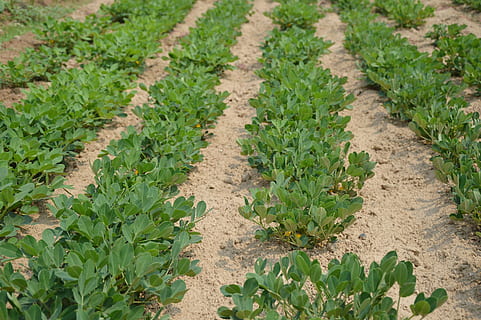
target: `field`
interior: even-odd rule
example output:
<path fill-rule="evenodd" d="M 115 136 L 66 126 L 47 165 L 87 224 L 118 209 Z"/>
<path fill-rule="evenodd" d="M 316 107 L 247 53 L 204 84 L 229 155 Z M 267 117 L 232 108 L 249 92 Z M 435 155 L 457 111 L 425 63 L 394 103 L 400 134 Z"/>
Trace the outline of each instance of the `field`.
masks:
<path fill-rule="evenodd" d="M 241 154 L 242 139 L 250 139 L 252 132 L 246 131 L 257 112 L 248 101 L 257 97 L 263 80 L 258 72 L 263 66 L 261 46 L 275 25 L 265 14 L 280 4 L 267 0 L 254 0 L 246 22 L 240 17 L 231 20 L 240 29 L 236 43 L 217 38 L 218 43 L 226 43 L 237 60 L 233 61 L 225 54 L 213 70 L 202 69 L 203 73 L 218 77 L 220 81 L 206 79 L 204 102 L 198 105 L 215 105 L 213 109 L 198 111 L 178 105 L 191 103 L 186 98 L 176 105 L 178 115 L 162 115 L 170 119 L 183 119 L 186 114 L 200 116 L 193 120 L 189 117 L 187 134 L 176 143 L 184 154 L 175 159 L 182 165 L 161 167 L 176 173 L 155 187 L 159 195 L 140 195 L 147 190 L 128 185 L 139 197 L 125 198 L 134 203 L 145 204 L 151 200 L 163 210 L 168 211 L 169 205 L 156 203 L 174 198 L 176 179 L 180 181 L 176 198 L 194 196 L 197 207 L 187 199 L 179 208 L 185 220 L 194 215 L 195 226 L 184 226 L 182 231 L 170 231 L 171 249 L 183 234 L 187 234 L 189 245 L 182 243 L 182 254 L 169 256 L 173 265 L 188 264 L 187 271 L 172 271 L 168 280 L 183 279 L 188 290 L 182 298 L 183 289 L 166 294 L 164 286 L 154 290 L 155 282 L 150 278 L 147 292 L 160 296 L 161 303 L 156 302 L 148 309 L 153 312 L 160 310 L 175 320 L 188 319 L 218 319 L 217 309 L 222 306 L 233 307 L 232 299 L 222 296 L 220 286 L 244 283 L 247 273 L 253 272 L 256 260 L 263 257 L 274 263 L 295 250 L 297 233 L 309 257 L 318 260 L 325 273 L 331 259 L 340 259 L 347 252 L 356 253 L 366 268 L 373 261 L 379 262 L 388 252 L 395 250 L 400 260 L 411 261 L 417 279 L 415 293 L 424 292 L 428 295 L 438 288 L 445 288 L 449 299 L 426 318 L 431 319 L 481 319 L 481 245 L 475 213 L 464 214 L 464 219 L 457 221 L 449 217 L 458 211 L 450 189 L 454 182 L 448 178 L 444 183 L 437 179 L 431 158 L 437 155 L 428 139 L 422 139 L 410 127 L 407 120 L 391 116 L 385 107 L 390 95 L 364 76 L 361 59 L 345 49 L 346 23 L 328 0 L 318 2 L 323 16 L 314 25 L 315 35 L 333 43 L 319 59 L 321 67 L 331 70 L 332 75 L 347 78 L 344 89 L 355 98 L 350 104 L 353 108 L 339 108 L 339 115 L 351 117 L 345 130 L 353 133 L 349 152 L 368 153 L 371 161 L 375 161 L 374 176 L 368 176 L 357 188 L 341 181 L 329 190 L 329 195 L 343 192 L 349 185 L 363 201 L 362 208 L 355 213 L 356 220 L 333 238 L 304 237 L 298 229 L 281 229 L 279 237 L 262 242 L 254 237 L 260 226 L 239 215 L 239 208 L 245 206 L 245 198 L 252 202 L 252 188 L 269 188 L 269 183 L 248 161 L 248 156 Z M 159 106 L 164 102 L 154 90 L 147 92 L 136 86 L 165 89 L 168 84 L 156 85 L 163 78 L 184 75 L 181 63 L 169 65 L 167 58 L 186 57 L 179 51 L 170 55 L 181 43 L 186 49 L 195 38 L 182 42 L 203 14 L 214 7 L 214 0 L 197 0 L 172 29 L 157 37 L 163 52 L 153 50 L 137 59 L 146 64 L 141 69 L 126 63 L 129 74 L 124 77 L 134 84 L 117 85 L 129 92 L 136 87 L 128 105 L 123 111 L 110 110 L 95 130 L 96 138 L 82 141 L 83 145 L 64 157 L 66 185 L 72 185 L 70 189 L 59 187 L 52 191 L 55 196 L 65 195 L 79 197 L 92 182 L 113 190 L 115 186 L 109 185 L 107 159 L 95 175 L 91 167 L 102 151 L 111 158 L 121 156 L 116 148 L 127 154 L 129 139 L 121 135 L 129 125 L 140 132 L 158 119 L 166 120 L 161 116 L 149 118 L 148 111 L 133 107 L 147 104 Z M 434 7 L 434 16 L 427 17 L 425 23 L 416 28 L 399 28 L 395 31 L 423 52 L 433 53 L 433 40 L 425 37 L 435 24 L 467 24 L 465 32 L 481 38 L 481 13 L 453 3 L 449 0 L 424 0 L 422 4 Z M 44 230 L 59 227 L 59 219 L 68 220 L 66 202 L 59 205 L 65 212 L 58 210 L 56 219 L 45 205 L 51 200 L 36 199 L 29 204 L 40 207 L 39 212 L 31 212 L 32 222 L 15 227 L 17 235 L 3 236 L 0 251 L 4 266 L 11 257 L 15 268 L 27 275 L 33 275 L 25 263 L 30 254 L 16 240 L 31 234 L 35 239 L 46 238 Z M 16 86 L 0 89 L 2 103 L 9 109 L 29 95 Z M 4 63 L 33 42 L 21 37 L 4 44 L 7 48 L 0 52 L 0 61 Z M 481 112 L 481 101 L 473 85 L 459 94 L 471 104 L 464 110 L 471 112 Z M 151 170 L 125 164 L 124 174 L 133 180 Z M 55 239 L 89 239 L 95 244 L 97 237 L 82 233 L 81 222 L 72 234 L 80 233 L 78 238 L 57 234 Z M 408 317 L 415 296 L 401 299 L 400 317 Z M 91 3 L 89 8 L 77 11 L 75 18 L 94 12 L 100 7 L 100 3 Z M 130 318 L 143 317 L 126 303 L 122 310 L 132 312 Z M 86 302 L 83 319 L 96 319 Z M 129 231 L 121 230 L 119 240 L 112 247 L 123 241 L 137 245 L 135 240 L 121 240 Z M 266 169 L 264 176 L 277 183 L 279 178 Z M 83 62 L 96 59 L 103 63 L 101 54 L 94 57 L 86 55 Z M 149 295 L 142 291 L 134 297 L 135 303 Z M 227 109 L 216 99 L 223 99 L 224 90 L 230 93 L 225 99 Z M 382 15 L 376 19 L 395 26 L 392 21 Z M 190 144 L 202 147 L 200 154 L 189 149 Z M 74 68 L 80 65 L 71 59 L 64 64 Z M 1 272 L 0 282 L 6 290 L 5 272 Z M 388 293 L 396 301 L 398 294 L 396 287 Z M 202 271 L 193 277 L 198 270 L 192 260 L 198 260 Z M 455 85 L 461 87 L 462 76 L 455 76 Z M 66 260 L 57 267 L 74 263 L 66 255 Z M 21 255 L 11 248 L 10 243 L 21 248 Z M 203 214 L 200 200 L 206 203 L 207 213 Z M 84 270 L 74 276 L 80 283 Z M 95 198 L 100 189 L 89 193 L 89 197 Z M 197 72 L 185 74 L 203 79 Z M 48 87 L 46 79 L 35 83 Z M 135 250 L 136 259 L 146 258 Z M 153 153 L 169 152 L 159 147 Z M 110 142 L 124 138 L 125 144 Z M 210 94 L 214 87 L 220 98 Z M 122 104 L 128 95 L 124 95 L 117 104 Z M 155 181 L 146 179 L 150 188 Z M 202 241 L 198 241 L 196 232 L 200 233 Z M 170 131 L 159 135 L 170 136 Z M 163 311 L 161 304 L 169 305 Z"/>

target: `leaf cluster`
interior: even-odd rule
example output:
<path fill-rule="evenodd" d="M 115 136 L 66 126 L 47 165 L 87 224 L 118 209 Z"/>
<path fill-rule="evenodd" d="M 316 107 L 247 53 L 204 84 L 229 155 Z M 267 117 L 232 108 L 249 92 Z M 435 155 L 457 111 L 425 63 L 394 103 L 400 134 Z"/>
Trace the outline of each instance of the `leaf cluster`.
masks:
<path fill-rule="evenodd" d="M 430 6 L 424 6 L 422 2 L 418 0 L 375 0 L 374 5 L 381 13 L 396 21 L 399 27 L 404 27 L 408 28 L 420 26 L 424 24 L 426 18 L 434 16 L 434 8 Z"/>
<path fill-rule="evenodd" d="M 25 99 L 13 109 L 0 106 L 0 124 L 2 141 L 0 145 L 0 168 L 2 175 L 0 193 L 0 218 L 11 212 L 15 213 L 30 214 L 38 210 L 31 202 L 44 199 L 55 189 L 63 187 L 63 180 L 58 176 L 63 174 L 65 157 L 74 155 L 83 148 L 84 143 L 94 139 L 96 129 L 115 116 L 121 114 L 121 108 L 127 104 L 134 94 L 123 92 L 130 87 L 129 78 L 126 74 L 114 69 L 106 70 L 100 69 L 93 65 L 88 65 L 81 69 L 72 69 L 53 76 L 51 85 L 47 87 L 39 85 L 31 85 Z"/>
<path fill-rule="evenodd" d="M 175 5 L 172 5 L 172 1 L 168 0 L 140 1 L 132 0 L 123 0 L 121 1 L 116 1 L 110 5 L 102 4 L 100 9 L 99 16 L 106 16 L 113 22 L 123 23 L 132 18 L 149 16 L 158 20 L 164 20 L 163 22 L 181 21 L 187 12 L 192 8 L 193 2 L 192 0 L 176 0 Z"/>
<path fill-rule="evenodd" d="M 397 255 L 394 251 L 387 253 L 380 263 L 372 262 L 366 273 L 357 256 L 351 253 L 345 254 L 341 261 L 333 260 L 329 263 L 327 272 L 323 273 L 319 261 L 310 259 L 303 251 L 296 251 L 282 258 L 267 270 L 267 259 L 258 259 L 255 266 L 255 273 L 247 273 L 247 279 L 242 286 L 234 284 L 223 286 L 221 290 L 224 296 L 232 298 L 235 307 L 220 307 L 217 314 L 224 319 L 255 319 L 276 320 L 299 319 L 347 319 L 351 320 L 372 319 L 380 319 L 393 320 L 398 319 L 399 299 L 412 296 L 415 292 L 416 278 L 413 274 L 413 265 L 407 261 L 397 261 Z M 425 317 L 443 304 L 448 299 L 445 289 L 435 289 L 429 298 L 423 293 L 418 294 L 410 307 L 412 314 L 410 319 L 416 316 Z M 395 285 L 399 288 L 397 292 L 399 298 L 396 304 L 388 294 Z"/>
<path fill-rule="evenodd" d="M 243 216 L 259 224 L 263 228 L 256 233 L 259 238 L 264 239 L 274 236 L 299 247 L 309 247 L 327 239 L 340 232 L 354 220 L 354 213 L 362 207 L 362 198 L 357 197 L 357 191 L 372 174 L 374 163 L 370 161 L 367 153 L 348 153 L 351 133 L 344 131 L 349 118 L 340 116 L 339 112 L 347 108 L 353 97 L 346 94 L 342 87 L 346 80 L 332 76 L 329 71 L 317 66 L 318 55 L 310 59 L 303 54 L 295 55 L 300 60 L 284 61 L 279 53 L 280 61 L 275 58 L 267 60 L 263 55 L 264 68 L 257 73 L 264 79 L 258 98 L 251 100 L 251 105 L 256 108 L 256 116 L 246 129 L 252 134 L 251 138 L 239 141 L 244 154 L 250 154 L 249 163 L 261 172 L 266 179 L 272 181 L 270 187 L 252 190 L 253 201 L 245 200 L 246 204 L 238 210 Z M 223 295 L 232 299 L 233 306 L 219 308 L 217 313 L 221 318 L 237 320 L 244 319 L 286 320 L 291 319 L 398 319 L 401 298 L 412 296 L 415 292 L 416 278 L 413 274 L 413 264 L 406 261 L 397 262 L 397 253 L 389 252 L 379 263 L 373 262 L 366 273 L 358 257 L 351 253 L 345 254 L 341 261 L 331 260 L 327 272 L 323 273 L 318 260 L 312 260 L 303 251 L 296 251 L 281 259 L 268 269 L 267 259 L 259 258 L 254 267 L 255 273 L 249 273 L 243 285 L 232 284 L 221 287 Z M 418 294 L 411 305 L 411 319 L 417 316 L 423 318 L 443 304 L 447 299 L 446 289 L 437 289 L 428 297 L 423 293 Z M 263 48 L 266 52 L 271 45 L 281 43 L 271 38 L 286 31 L 274 31 Z M 397 287 L 397 303 L 388 295 Z M 359 19 L 370 9 L 359 11 Z"/>
<path fill-rule="evenodd" d="M 311 29 L 303 29 L 295 26 L 283 31 L 277 28 L 272 30 L 269 37 L 264 43 L 262 47 L 262 58 L 258 61 L 270 69 L 274 69 L 274 64 L 280 65 L 284 62 L 291 62 L 295 64 L 306 64 L 311 61 L 315 61 L 320 56 L 328 52 L 328 48 L 332 45 L 332 42 L 324 40 L 315 36 L 315 30 Z"/>
<path fill-rule="evenodd" d="M 295 0 L 293 1 L 280 1 L 281 5 L 277 6 L 271 11 L 264 14 L 268 17 L 271 18 L 274 24 L 278 24 L 281 30 L 286 30 L 294 26 L 303 29 L 314 29 L 313 24 L 319 20 L 323 15 L 319 11 L 314 1 Z"/>
<path fill-rule="evenodd" d="M 438 179 L 453 184 L 452 191 L 459 211 L 451 217 L 458 218 L 469 213 L 479 225 L 481 220 L 481 184 L 479 184 L 479 151 L 480 146 L 479 142 L 480 122 L 478 113 L 462 110 L 469 105 L 460 95 L 464 87 L 451 82 L 451 74 L 438 71 L 445 69 L 456 71 L 467 64 L 469 48 L 461 49 L 465 46 L 477 45 L 477 40 L 471 36 L 461 36 L 462 25 L 449 27 L 439 26 L 428 36 L 444 47 L 439 49 L 431 56 L 421 52 L 406 39 L 394 34 L 394 30 L 383 23 L 374 21 L 375 15 L 363 15 L 356 12 L 346 11 L 342 16 L 348 24 L 346 32 L 346 47 L 362 59 L 362 67 L 369 80 L 381 89 L 387 98 L 386 107 L 391 114 L 402 119 L 410 121 L 409 126 L 416 134 L 432 143 L 434 149 L 439 155 L 432 158 Z M 460 53 L 455 52 L 458 48 Z"/>
<path fill-rule="evenodd" d="M 348 0 L 333 0 L 331 1 L 336 9 L 342 13 L 347 11 L 351 12 L 367 11 L 371 11 L 373 6 L 373 4 L 368 0 L 358 0 L 354 1 Z"/>
<path fill-rule="evenodd" d="M 28 48 L 21 54 L 12 60 L 0 65 L 0 88 L 13 87 L 27 87 L 28 84 L 34 81 L 49 81 L 52 74 L 55 74 L 61 71 L 63 66 L 68 61 L 68 56 L 63 48 L 53 48 L 45 46 L 41 46 L 39 49 Z"/>
<path fill-rule="evenodd" d="M 33 202 L 49 197 L 53 190 L 63 187 L 62 179 L 58 176 L 63 174 L 66 158 L 74 155 L 83 148 L 83 144 L 94 139 L 96 130 L 115 116 L 122 116 L 121 108 L 129 104 L 134 92 L 126 93 L 134 79 L 131 74 L 140 71 L 146 58 L 158 51 L 158 40 L 164 32 L 171 29 L 189 10 L 185 1 L 175 6 L 168 4 L 170 13 L 155 21 L 149 16 L 133 16 L 123 23 L 113 23 L 110 18 L 99 15 L 91 15 L 83 22 L 70 19 L 63 21 L 46 20 L 43 31 L 38 31 L 39 36 L 45 41 L 45 45 L 27 52 L 16 60 L 4 65 L 3 85 L 29 85 L 27 97 L 12 109 L 0 107 L 0 125 L 2 129 L 1 157 L 2 183 L 0 190 L 0 219 L 10 213 L 30 214 L 38 211 Z M 75 52 L 93 61 L 83 64 L 81 68 L 64 70 L 61 65 Z M 50 86 L 28 84 L 33 80 L 49 80 Z M 3 226 L 8 233 L 12 226 Z"/>
<path fill-rule="evenodd" d="M 20 240 L 13 238 L 0 244 L 1 254 L 11 259 L 25 257 L 29 259 L 29 265 L 32 275 L 28 280 L 21 274 L 14 271 L 9 261 L 0 272 L 2 307 L 8 303 L 13 307 L 8 309 L 4 307 L 0 310 L 5 319 L 20 319 L 21 315 L 39 319 L 45 317 L 62 318 L 99 319 L 103 318 L 136 319 L 144 318 L 144 305 L 154 299 L 165 305 L 180 301 L 186 291 L 184 282 L 176 278 L 182 275 L 193 276 L 200 271 L 197 262 L 181 256 L 181 251 L 187 246 L 201 239 L 191 231 L 194 224 L 205 212 L 205 205 L 201 202 L 194 208 L 193 199 L 177 198 L 173 203 L 168 203 L 154 181 L 144 173 L 136 179 L 134 184 L 128 185 L 122 177 L 123 159 L 113 159 L 104 158 L 94 163 L 94 170 L 119 169 L 118 176 L 104 175 L 96 176 L 100 183 L 98 187 L 90 186 L 86 195 L 75 198 L 57 197 L 51 210 L 60 221 L 60 226 L 54 230 L 47 229 L 39 241 L 28 235 Z M 150 169 L 160 171 L 151 164 Z"/>
<path fill-rule="evenodd" d="M 224 71 L 232 69 L 231 63 L 238 59 L 230 52 L 229 47 L 233 45 L 236 41 L 235 39 L 240 33 L 238 26 L 247 21 L 245 15 L 231 15 L 222 23 L 216 23 L 224 14 L 222 11 L 208 11 L 199 21 L 199 27 L 191 31 L 187 36 L 181 39 L 181 46 L 176 48 L 169 53 L 170 63 L 169 68 L 173 73 L 191 68 L 191 65 L 204 68 L 204 72 L 214 73 L 220 76 Z M 230 4 L 222 2 L 220 5 L 226 12 L 231 12 L 237 10 L 242 13 L 250 11 L 251 4 L 243 1 L 235 1 Z"/>
<path fill-rule="evenodd" d="M 13 0 L 0 0 L 0 13 L 8 13 L 8 20 L 13 21 L 18 25 L 35 25 L 43 22 L 47 19 L 54 18 L 61 18 L 64 14 L 68 13 L 69 9 L 57 5 L 49 6 L 35 4 L 33 1 L 29 1 Z"/>
<path fill-rule="evenodd" d="M 80 63 L 94 63 L 103 68 L 109 68 L 113 66 L 137 74 L 142 71 L 145 65 L 145 60 L 159 52 L 158 40 L 178 22 L 182 20 L 193 4 L 192 0 L 176 1 L 174 6 L 167 0 L 155 0 L 143 1 L 141 6 L 132 1 L 123 0 L 114 2 L 111 6 L 103 5 L 101 10 L 96 14 L 89 15 L 83 22 L 69 18 L 63 20 L 47 19 L 36 32 L 37 36 L 43 43 L 35 49 L 29 49 L 14 60 L 0 66 L 0 87 L 25 87 L 31 81 L 49 81 L 52 74 L 62 71 L 67 61 L 74 58 Z M 149 10 L 141 9 L 149 6 Z"/>

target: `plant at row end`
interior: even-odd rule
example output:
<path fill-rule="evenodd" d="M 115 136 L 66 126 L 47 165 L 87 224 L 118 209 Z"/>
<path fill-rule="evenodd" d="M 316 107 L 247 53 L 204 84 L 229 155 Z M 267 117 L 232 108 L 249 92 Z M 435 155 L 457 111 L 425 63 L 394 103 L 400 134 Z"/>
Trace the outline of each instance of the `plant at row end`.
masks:
<path fill-rule="evenodd" d="M 282 258 L 267 270 L 267 259 L 258 259 L 255 265 L 255 273 L 247 273 L 247 279 L 242 286 L 234 284 L 222 286 L 221 291 L 224 296 L 232 298 L 234 307 L 220 307 L 217 314 L 223 319 L 239 320 L 243 319 L 268 320 L 315 320 L 328 319 L 361 320 L 375 319 L 380 320 L 399 320 L 399 310 L 401 298 L 411 297 L 415 292 L 416 278 L 413 274 L 413 264 L 408 261 L 398 261 L 397 255 L 394 251 L 387 253 L 380 263 L 372 262 L 367 273 L 356 255 L 352 253 L 345 254 L 340 262 L 335 259 L 330 262 L 326 273 L 323 273 L 319 261 L 310 259 L 303 251 L 296 251 Z M 423 318 L 441 306 L 447 299 L 447 292 L 441 288 L 436 290 L 428 297 L 423 293 L 418 294 L 410 306 L 411 316 L 403 319 Z M 394 286 L 398 286 L 397 301 L 387 295 Z"/>

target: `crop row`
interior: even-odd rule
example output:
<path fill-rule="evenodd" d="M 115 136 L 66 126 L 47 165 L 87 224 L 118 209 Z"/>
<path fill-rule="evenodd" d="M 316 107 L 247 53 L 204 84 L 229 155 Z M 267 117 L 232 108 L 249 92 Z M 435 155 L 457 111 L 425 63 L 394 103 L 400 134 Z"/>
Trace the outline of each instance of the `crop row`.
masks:
<path fill-rule="evenodd" d="M 177 192 L 176 185 L 184 180 L 192 164 L 200 160 L 199 148 L 206 146 L 203 136 L 203 127 L 210 124 L 225 106 L 222 101 L 226 93 L 215 94 L 214 87 L 219 81 L 218 74 L 227 67 L 226 61 L 236 59 L 231 55 L 226 59 L 228 48 L 233 44 L 250 6 L 245 0 L 220 0 L 197 21 L 197 26 L 181 42 L 181 46 L 170 54 L 169 76 L 151 87 L 152 104 L 136 108 L 135 112 L 142 119 L 142 131 L 129 127 L 120 140 L 113 141 L 92 166 L 95 174 L 95 183 L 88 186 L 85 194 L 70 198 L 64 195 L 57 197 L 50 209 L 60 222 L 60 228 L 44 230 L 41 241 L 28 236 L 21 239 L 13 238 L 0 243 L 1 254 L 12 259 L 24 257 L 29 260 L 29 279 L 14 269 L 9 261 L 0 272 L 0 319 L 137 319 L 144 318 L 167 319 L 168 315 L 160 316 L 164 306 L 181 300 L 186 291 L 185 282 L 178 277 L 196 275 L 200 270 L 196 262 L 182 256 L 182 250 L 191 243 L 200 242 L 200 236 L 191 229 L 206 212 L 206 205 L 201 201 L 194 207 L 194 199 L 181 197 L 173 199 Z M 159 310 L 153 317 L 147 309 L 153 301 L 161 305 Z"/>
<path fill-rule="evenodd" d="M 394 29 L 381 22 L 375 22 L 376 15 L 371 12 L 368 1 L 359 0 L 350 2 L 344 1 L 334 1 L 341 11 L 342 19 L 348 23 L 345 47 L 362 59 L 362 68 L 369 80 L 381 89 L 388 99 L 385 105 L 390 114 L 403 120 L 410 120 L 409 127 L 420 137 L 430 142 L 438 155 L 432 158 L 436 175 L 441 181 L 453 183 L 452 190 L 457 207 L 457 214 L 453 214 L 452 218 L 461 218 L 468 213 L 477 223 L 481 224 L 481 177 L 480 166 L 481 144 L 479 140 L 481 133 L 481 125 L 478 112 L 467 113 L 463 110 L 469 104 L 460 96 L 464 87 L 452 82 L 450 73 L 437 72 L 444 67 L 437 59 L 419 51 L 416 46 L 411 45 L 407 39 L 395 34 Z"/>
<path fill-rule="evenodd" d="M 332 76 L 329 71 L 319 66 L 317 60 L 330 44 L 314 36 L 314 24 L 320 17 L 314 0 L 282 0 L 280 5 L 268 14 L 281 27 L 273 30 L 263 45 L 262 68 L 258 73 L 264 80 L 258 98 L 250 101 L 257 113 L 252 123 L 246 126 L 252 137 L 240 142 L 244 153 L 251 155 L 248 160 L 271 184 L 270 188 L 253 190 L 253 200 L 240 209 L 242 215 L 256 222 L 263 228 L 257 235 L 262 239 L 273 236 L 299 247 L 312 246 L 340 232 L 353 221 L 355 211 L 360 209 L 363 200 L 356 195 L 366 179 L 373 175 L 373 163 L 366 152 L 348 154 L 351 133 L 344 130 L 349 118 L 340 116 L 339 112 L 347 108 L 353 97 L 346 94 L 342 86 L 347 79 Z M 373 262 L 366 273 L 357 256 L 351 253 L 345 254 L 341 261 L 332 260 L 326 273 L 322 272 L 319 262 L 311 259 L 303 251 L 295 251 L 268 268 L 266 259 L 258 259 L 254 268 L 255 273 L 249 273 L 243 285 L 232 284 L 221 287 L 222 294 L 231 298 L 235 307 L 220 307 L 217 313 L 224 319 L 259 319 L 272 320 L 307 319 L 398 319 L 399 299 L 396 304 L 387 294 L 395 283 L 399 286 L 399 298 L 414 295 L 416 279 L 411 262 L 399 261 L 395 252 L 388 253 L 380 263 Z M 412 316 L 424 317 L 447 300 L 445 289 L 436 289 L 430 297 L 419 293 L 411 306 Z"/>
<path fill-rule="evenodd" d="M 124 90 L 131 88 L 134 78 L 129 67 L 113 57 L 110 64 L 94 59 L 78 68 L 62 70 L 48 77 L 51 82 L 48 86 L 40 84 L 30 85 L 24 100 L 10 109 L 0 104 L 0 134 L 1 138 L 0 163 L 0 221 L 5 218 L 6 226 L 0 230 L 0 237 L 11 236 L 15 226 L 25 221 L 17 214 L 31 214 L 38 210 L 34 202 L 49 197 L 53 190 L 64 187 L 62 175 L 65 168 L 66 159 L 82 150 L 84 143 L 95 138 L 97 128 L 117 115 L 122 115 L 122 107 L 128 105 L 133 95 Z M 123 15 L 133 15 L 132 19 L 118 24 L 118 31 L 109 33 L 104 36 L 124 37 L 127 41 L 121 41 L 116 38 L 109 40 L 122 46 L 121 54 L 114 48 L 105 47 L 109 55 L 120 54 L 123 58 L 142 62 L 158 49 L 145 49 L 159 46 L 158 41 L 163 32 L 170 29 L 185 16 L 192 5 L 192 0 L 176 2 L 175 7 L 168 2 L 162 2 L 165 8 L 170 8 L 164 18 L 151 22 L 159 16 L 159 11 L 147 12 L 145 16 L 134 15 L 138 10 L 136 5 L 127 1 L 114 2 L 113 7 L 122 6 Z M 83 22 L 69 20 L 57 23 L 57 39 L 62 34 L 74 43 L 89 43 L 80 39 L 82 27 L 90 26 L 90 20 Z M 76 38 L 68 33 L 71 25 L 77 26 L 80 31 Z M 32 64 L 36 64 L 35 56 L 30 58 L 27 52 L 24 56 Z M 105 16 L 102 20 L 112 20 L 116 16 Z M 159 29 L 151 34 L 147 31 L 153 27 Z M 165 14 L 163 8 L 159 7 L 161 14 Z M 11 65 L 19 66 L 11 61 Z M 151 0 L 157 4 L 158 0 Z"/>
<path fill-rule="evenodd" d="M 354 221 L 354 213 L 361 209 L 362 199 L 357 194 L 366 179 L 372 176 L 375 163 L 370 161 L 367 152 L 349 153 L 351 133 L 344 130 L 351 117 L 338 115 L 354 100 L 353 95 L 347 95 L 342 86 L 348 79 L 332 76 L 330 71 L 317 65 L 317 61 L 331 44 L 315 36 L 313 25 L 320 17 L 318 9 L 312 10 L 312 5 L 302 2 L 288 1 L 283 5 L 276 7 L 270 15 L 281 28 L 273 30 L 264 45 L 262 59 L 263 67 L 257 74 L 264 80 L 257 98 L 249 101 L 256 110 L 256 116 L 246 128 L 252 137 L 241 141 L 243 154 L 250 155 L 248 160 L 251 166 L 257 168 L 264 178 L 271 183 L 270 187 L 257 189 L 252 192 L 253 201 L 246 200 L 246 205 L 240 209 L 242 215 L 255 222 L 263 228 L 257 232 L 257 237 L 265 240 L 272 237 L 286 241 L 298 247 L 309 247 L 330 240 Z M 312 17 L 294 15 L 297 11 L 311 13 Z"/>

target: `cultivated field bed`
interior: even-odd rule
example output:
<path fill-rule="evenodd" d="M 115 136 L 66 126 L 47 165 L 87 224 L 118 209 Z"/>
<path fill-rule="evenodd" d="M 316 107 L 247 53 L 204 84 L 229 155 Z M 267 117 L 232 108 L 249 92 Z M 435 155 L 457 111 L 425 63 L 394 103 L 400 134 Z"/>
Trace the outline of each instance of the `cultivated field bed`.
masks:
<path fill-rule="evenodd" d="M 336 241 L 324 241 L 304 251 L 313 259 L 318 259 L 324 272 L 332 259 L 340 259 L 347 252 L 355 252 L 365 266 L 380 260 L 390 251 L 395 250 L 401 260 L 410 261 L 414 267 L 414 274 L 417 278 L 416 293 L 425 292 L 429 294 L 438 288 L 446 288 L 449 299 L 426 318 L 436 320 L 481 319 L 481 243 L 476 224 L 468 214 L 464 220 L 455 221 L 448 216 L 457 210 L 448 185 L 437 180 L 430 158 L 436 155 L 429 142 L 420 139 L 408 126 L 408 122 L 390 117 L 385 107 L 386 97 L 366 79 L 360 68 L 360 60 L 347 51 L 344 45 L 346 26 L 330 1 L 322 0 L 318 4 L 323 16 L 315 24 L 315 35 L 333 43 L 318 62 L 335 76 L 348 78 L 343 88 L 355 98 L 351 110 L 342 110 L 340 115 L 352 117 L 345 130 L 352 132 L 350 152 L 367 152 L 376 164 L 373 177 L 368 178 L 357 193 L 364 201 L 361 210 L 355 213 L 356 221 L 336 236 Z M 214 116 L 188 126 L 202 137 L 193 141 L 202 146 L 209 144 L 199 152 L 204 156 L 199 163 L 195 152 L 182 168 L 187 172 L 186 180 L 178 185 L 179 193 L 173 198 L 194 196 L 199 214 L 205 201 L 207 211 L 189 232 L 198 232 L 203 240 L 197 243 L 196 234 L 189 241 L 193 243 L 184 249 L 180 257 L 188 261 L 199 260 L 200 273 L 192 277 L 180 275 L 188 290 L 179 303 L 170 304 L 162 312 L 175 320 L 196 319 L 219 319 L 217 309 L 222 306 L 232 306 L 232 300 L 223 296 L 220 290 L 222 285 L 244 283 L 247 273 L 253 272 L 256 260 L 262 257 L 274 262 L 292 252 L 296 247 L 277 240 L 262 242 L 254 237 L 260 227 L 239 215 L 239 208 L 245 205 L 245 198 L 252 200 L 251 189 L 270 186 L 255 169 L 248 165 L 248 156 L 242 155 L 238 140 L 251 137 L 245 128 L 257 114 L 248 101 L 257 97 L 263 80 L 256 73 L 261 67 L 261 45 L 275 26 L 265 14 L 279 4 L 269 0 L 253 0 L 250 12 L 230 50 L 237 60 L 229 63 L 234 68 L 212 73 L 221 80 L 214 88 L 219 95 L 230 93 L 225 99 L 227 109 L 211 111 Z M 154 101 L 142 87 L 148 88 L 169 75 L 169 52 L 179 47 L 182 38 L 191 33 L 199 18 L 214 6 L 215 0 L 197 0 L 183 20 L 157 42 L 162 51 L 146 57 L 144 69 L 130 82 L 136 93 L 123 111 L 128 116 L 114 118 L 97 131 L 96 139 L 85 144 L 85 148 L 67 162 L 65 183 L 73 188 L 56 190 L 55 195 L 77 196 L 85 193 L 87 186 L 96 180 L 91 167 L 101 152 L 119 138 L 129 125 L 139 131 L 146 126 L 135 107 Z M 426 23 L 416 28 L 402 28 L 395 30 L 423 52 L 432 52 L 435 48 L 432 40 L 425 37 L 435 24 L 467 24 L 465 31 L 481 37 L 481 13 L 454 4 L 449 0 L 422 0 L 423 4 L 434 7 L 434 16 L 426 18 Z M 46 207 L 49 201 L 34 203 L 42 208 L 31 223 L 20 228 L 18 238 L 30 235 L 39 240 L 45 229 L 58 227 L 59 222 Z M 20 88 L 2 88 L 0 102 L 11 108 L 25 96 Z M 16 49 L 32 43 L 31 38 L 22 43 L 21 38 L 8 44 L 9 48 L 0 52 L 0 61 L 5 62 L 17 54 Z M 472 88 L 466 90 L 464 97 L 470 104 L 466 111 L 481 111 L 481 100 Z M 102 2 L 97 2 L 74 14 L 75 18 L 80 19 L 97 10 Z M 407 316 L 415 296 L 401 300 L 400 316 Z M 25 257 L 13 262 L 26 276 L 31 275 Z M 147 308 L 154 313 L 162 308 L 161 304 L 155 303 Z M 393 21 L 381 16 L 382 20 L 393 26 Z M 69 67 L 79 67 L 69 60 Z M 396 289 L 390 295 L 397 298 Z M 192 274 L 197 269 L 192 265 Z M 111 150 L 110 157 L 116 156 Z"/>

